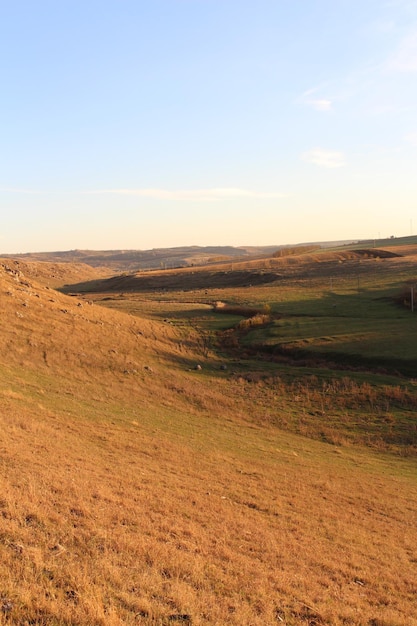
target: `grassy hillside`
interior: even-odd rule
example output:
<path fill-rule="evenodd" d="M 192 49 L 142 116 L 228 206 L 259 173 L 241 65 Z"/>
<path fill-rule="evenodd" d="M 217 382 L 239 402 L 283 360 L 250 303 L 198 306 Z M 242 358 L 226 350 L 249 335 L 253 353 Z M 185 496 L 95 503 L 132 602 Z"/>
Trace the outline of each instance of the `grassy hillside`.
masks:
<path fill-rule="evenodd" d="M 284 430 L 286 422 L 307 419 L 307 407 L 291 384 L 281 368 L 281 386 L 254 376 L 254 361 L 238 362 L 212 345 L 204 332 L 218 319 L 203 298 L 242 300 L 237 289 L 178 294 L 174 299 L 152 292 L 135 300 L 114 295 L 107 309 L 54 291 L 4 262 L 0 267 L 0 435 L 0 624 L 78 625 L 167 624 L 219 625 L 322 625 L 411 626 L 415 625 L 417 488 L 415 459 L 349 444 L 339 445 L 309 439 Z M 248 305 L 259 304 L 269 287 L 260 285 Z M 258 371 L 272 372 L 261 360 Z M 240 318 L 228 317 L 231 326 Z M 124 311 L 113 310 L 122 303 Z"/>
<path fill-rule="evenodd" d="M 305 252 L 301 254 L 219 266 L 125 275 L 68 286 L 69 291 L 76 290 L 110 308 L 156 319 L 164 319 L 178 328 L 194 328 L 199 334 L 203 352 L 217 385 L 219 358 L 231 359 L 229 383 L 241 380 L 252 385 L 250 393 L 252 398 L 259 397 L 266 408 L 264 419 L 293 431 L 332 441 L 354 441 L 393 450 L 398 447 L 401 452 L 414 453 L 417 447 L 416 408 L 417 336 L 415 332 L 415 318 L 409 308 L 410 286 L 416 282 L 416 247 L 396 247 L 392 249 L 371 249 Z M 295 410 L 293 396 L 301 398 Z M 228 306 L 212 308 L 219 301 Z"/>
<path fill-rule="evenodd" d="M 106 280 L 89 280 L 67 285 L 63 291 L 69 292 L 92 293 L 132 292 L 196 290 L 205 289 L 248 287 L 279 281 L 280 286 L 291 285 L 298 288 L 298 281 L 316 280 L 321 287 L 326 279 L 326 287 L 338 285 L 359 278 L 363 275 L 373 280 L 376 276 L 381 277 L 388 273 L 392 274 L 399 271 L 401 275 L 415 269 L 416 248 L 405 247 L 403 255 L 399 250 L 383 249 L 339 250 L 330 252 L 321 250 L 307 253 L 247 259 L 239 259 L 193 267 L 118 274 Z"/>
<path fill-rule="evenodd" d="M 202 247 L 198 246 L 184 246 L 186 247 L 165 248 L 146 250 L 114 250 L 104 251 L 78 250 L 50 252 L 31 253 L 3 256 L 22 262 L 33 262 L 85 264 L 95 268 L 109 268 L 114 272 L 132 271 L 154 269 L 184 267 L 209 263 L 215 263 L 222 259 L 233 259 L 243 257 L 257 257 L 270 254 L 276 250 L 279 246 L 253 247 L 211 246 Z"/>
<path fill-rule="evenodd" d="M 72 283 L 82 281 L 90 281 L 96 279 L 103 279 L 109 277 L 111 273 L 110 269 L 95 268 L 83 263 L 68 263 L 44 261 L 27 261 L 11 259 L 0 259 L 0 263 L 7 266 L 11 270 L 16 271 L 17 274 L 21 273 L 27 279 L 34 279 L 38 283 L 53 288 L 61 287 L 67 283 Z"/>

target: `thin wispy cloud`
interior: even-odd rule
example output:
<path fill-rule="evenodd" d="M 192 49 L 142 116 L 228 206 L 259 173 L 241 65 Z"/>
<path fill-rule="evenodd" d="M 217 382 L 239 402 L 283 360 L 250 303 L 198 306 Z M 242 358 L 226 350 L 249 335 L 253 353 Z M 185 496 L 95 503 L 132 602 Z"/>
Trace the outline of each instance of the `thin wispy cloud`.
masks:
<path fill-rule="evenodd" d="M 325 150 L 320 148 L 315 148 L 305 152 L 301 155 L 301 159 L 306 162 L 311 163 L 317 166 L 331 169 L 343 167 L 346 164 L 344 155 L 342 152 Z"/>
<path fill-rule="evenodd" d="M 324 112 L 332 110 L 332 102 L 329 98 L 317 97 L 318 88 L 314 88 L 304 92 L 299 100 L 301 104 L 311 107 L 317 111 Z"/>
<path fill-rule="evenodd" d="M 237 188 L 214 188 L 210 189 L 180 190 L 172 190 L 149 188 L 121 188 L 117 189 L 112 189 L 98 190 L 88 193 L 104 194 L 130 195 L 161 200 L 177 200 L 200 201 L 207 201 L 231 199 L 235 198 L 246 199 L 274 199 L 286 197 L 287 194 L 276 192 L 260 192 Z"/>
<path fill-rule="evenodd" d="M 314 100 L 311 100 L 310 103 L 313 108 L 318 111 L 330 111 L 332 108 L 332 103 L 330 100 L 324 99 L 318 99 Z"/>
<path fill-rule="evenodd" d="M 412 73 L 417 72 L 417 30 L 412 31 L 414 32 L 408 34 L 399 44 L 396 51 L 391 55 L 386 64 L 386 70 L 404 73 Z"/>
<path fill-rule="evenodd" d="M 417 0 L 386 0 L 385 5 L 386 7 L 390 7 L 395 9 L 399 9 L 407 11 L 413 12 L 417 11 Z"/>

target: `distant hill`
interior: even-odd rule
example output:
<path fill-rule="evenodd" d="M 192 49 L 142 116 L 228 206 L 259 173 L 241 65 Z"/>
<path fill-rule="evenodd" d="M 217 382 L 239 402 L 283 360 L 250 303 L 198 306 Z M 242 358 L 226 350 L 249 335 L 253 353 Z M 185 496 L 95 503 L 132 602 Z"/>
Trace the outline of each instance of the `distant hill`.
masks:
<path fill-rule="evenodd" d="M 153 269 L 169 269 L 220 262 L 232 259 L 253 257 L 273 254 L 281 246 L 249 247 L 217 246 L 200 247 L 196 246 L 185 246 L 187 247 L 164 248 L 158 248 L 150 250 L 117 250 L 103 251 L 79 250 L 0 255 L 4 258 L 12 258 L 16 260 L 31 261 L 45 261 L 51 263 L 82 263 L 95 267 L 108 268 L 115 272 L 134 271 Z"/>
<path fill-rule="evenodd" d="M 317 247 L 300 246 L 286 248 L 270 256 L 247 256 L 221 262 L 202 264 L 198 266 L 119 273 L 112 276 L 97 276 L 76 282 L 62 281 L 60 291 L 72 294 L 162 291 L 181 291 L 236 288 L 257 286 L 284 280 L 303 280 L 307 278 L 346 276 L 357 270 L 365 260 L 402 258 L 403 247 L 397 247 L 393 250 L 373 248 L 365 249 L 353 249 L 324 250 Z M 404 248 L 409 256 L 415 255 L 417 250 L 415 246 L 409 246 Z M 296 250 L 301 250 L 297 255 Z"/>
<path fill-rule="evenodd" d="M 33 252 L 21 254 L 0 254 L 0 258 L 10 258 L 17 261 L 58 263 L 85 264 L 94 268 L 106 269 L 108 273 L 130 273 L 147 270 L 174 269 L 225 263 L 230 262 L 248 262 L 276 256 L 287 256 L 286 252 L 292 254 L 298 254 L 297 249 L 306 252 L 306 248 L 318 250 L 323 249 L 346 250 L 351 249 L 376 248 L 406 246 L 417 246 L 417 236 L 404 237 L 373 240 L 351 240 L 320 242 L 305 242 L 292 245 L 250 246 L 185 246 L 169 248 L 156 248 L 149 250 L 109 250 L 105 251 L 85 250 L 77 250 L 46 252 Z"/>

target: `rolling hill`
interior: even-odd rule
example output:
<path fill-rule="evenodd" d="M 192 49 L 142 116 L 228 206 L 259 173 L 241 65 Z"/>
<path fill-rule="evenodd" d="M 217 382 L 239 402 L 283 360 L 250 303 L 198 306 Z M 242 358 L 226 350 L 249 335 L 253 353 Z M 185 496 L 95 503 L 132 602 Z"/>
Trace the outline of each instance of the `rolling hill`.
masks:
<path fill-rule="evenodd" d="M 276 381 L 273 388 L 260 379 L 250 380 L 239 372 L 242 366 L 201 342 L 201 328 L 146 313 L 158 309 L 158 300 L 147 302 L 143 313 L 135 316 L 57 292 L 48 283 L 48 271 L 55 282 L 59 268 L 19 266 L 6 259 L 0 262 L 0 464 L 0 623 L 13 624 L 118 626 L 124 624 L 263 625 L 322 625 L 411 626 L 415 625 L 417 484 L 415 458 L 355 445 L 317 441 L 285 430 L 285 421 L 306 419 L 306 409 L 298 400 L 299 392 Z M 93 279 L 78 267 L 60 269 L 64 282 L 79 272 L 81 282 Z M 185 302 L 178 301 L 183 317 L 186 312 Z"/>
<path fill-rule="evenodd" d="M 280 247 L 278 246 L 253 247 L 213 246 L 204 247 L 194 246 L 186 246 L 173 248 L 162 248 L 143 251 L 139 250 L 125 250 L 103 251 L 78 250 L 19 254 L 13 255 L 2 255 L 6 258 L 10 258 L 21 261 L 41 261 L 51 263 L 83 263 L 95 268 L 107 268 L 115 272 L 135 271 L 139 270 L 184 267 L 204 264 L 244 257 L 257 257 L 265 255 L 270 255 Z"/>

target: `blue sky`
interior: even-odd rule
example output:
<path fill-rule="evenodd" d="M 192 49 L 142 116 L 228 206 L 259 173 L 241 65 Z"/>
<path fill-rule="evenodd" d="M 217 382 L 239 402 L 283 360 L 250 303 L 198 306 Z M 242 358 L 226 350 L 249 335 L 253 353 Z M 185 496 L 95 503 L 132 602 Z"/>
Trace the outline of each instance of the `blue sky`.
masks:
<path fill-rule="evenodd" d="M 417 0 L 83 0 L 16 0 L 0 4 L 0 253 L 81 249 L 141 249 L 186 245 L 262 245 L 417 234 Z"/>

